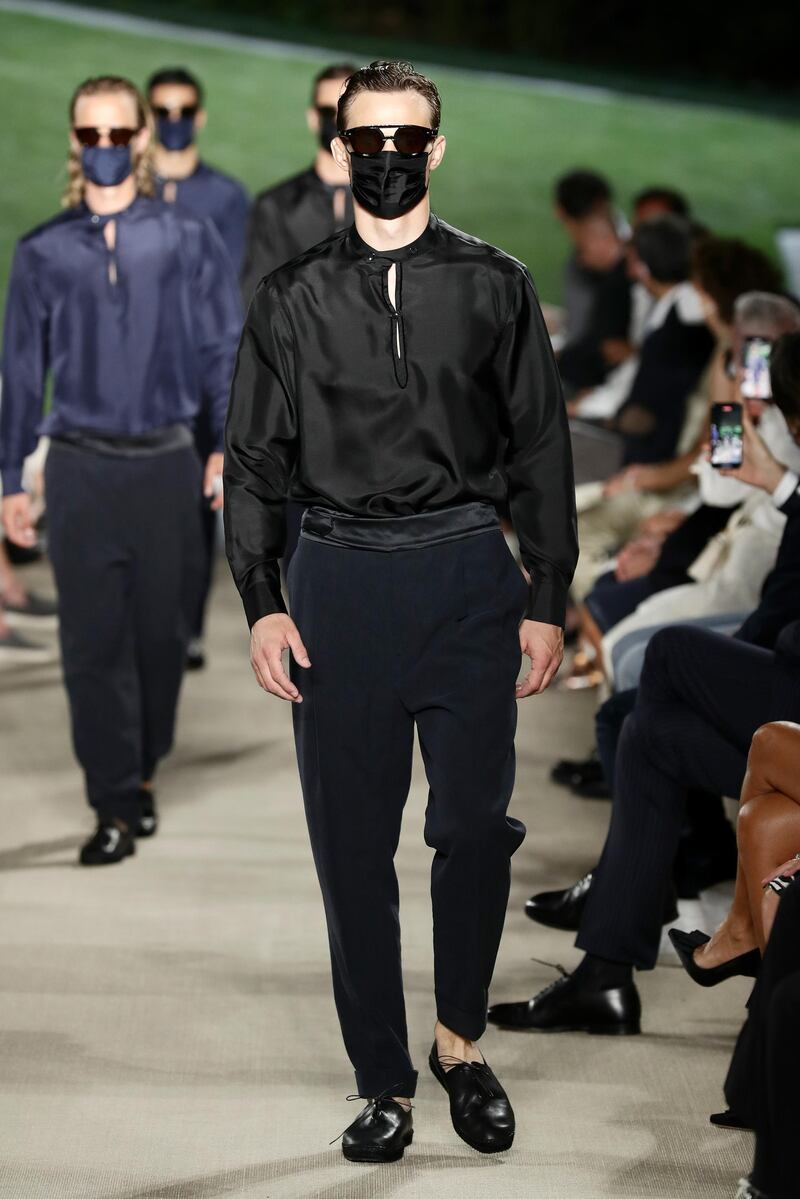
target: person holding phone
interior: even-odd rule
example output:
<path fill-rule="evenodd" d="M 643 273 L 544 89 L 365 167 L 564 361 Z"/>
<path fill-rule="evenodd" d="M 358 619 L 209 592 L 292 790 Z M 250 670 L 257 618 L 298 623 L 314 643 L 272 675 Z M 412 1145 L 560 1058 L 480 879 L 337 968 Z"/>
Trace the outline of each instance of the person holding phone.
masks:
<path fill-rule="evenodd" d="M 246 319 L 231 396 L 225 452 L 226 533 L 229 559 L 251 630 L 251 662 L 261 687 L 293 705 L 296 746 L 310 835 L 328 922 L 336 1006 L 360 1095 L 370 1102 L 342 1137 L 348 1160 L 384 1162 L 400 1158 L 413 1135 L 410 1106 L 417 1078 L 409 1052 L 401 970 L 397 880 L 393 861 L 409 784 L 416 725 L 430 785 L 425 841 L 433 849 L 432 888 L 437 1023 L 429 1067 L 449 1095 L 452 1124 L 468 1145 L 485 1154 L 509 1148 L 515 1119 L 507 1095 L 476 1045 L 485 1028 L 487 996 L 508 901 L 511 859 L 526 830 L 507 814 L 514 778 L 515 701 L 545 690 L 561 663 L 566 596 L 578 552 L 568 424 L 556 366 L 530 275 L 522 263 L 431 215 L 427 188 L 445 153 L 438 89 L 407 62 L 376 62 L 352 75 L 340 99 L 332 154 L 352 182 L 356 222 L 260 282 Z M 288 578 L 291 617 L 286 613 L 277 566 L 286 539 L 286 505 L 289 495 L 308 504 Z M 509 553 L 495 508 L 507 497 L 530 585 Z M 517 683 L 521 652 L 532 659 L 526 679 Z M 289 675 L 281 662 L 284 649 L 292 655 Z"/>
<path fill-rule="evenodd" d="M 30 497 L 22 488 L 22 465 L 43 432 L 51 438 L 45 476 L 50 554 L 58 587 L 61 645 L 75 750 L 85 775 L 87 797 L 97 816 L 97 829 L 80 851 L 81 865 L 116 864 L 135 852 L 134 837 L 153 835 L 158 824 L 152 782 L 157 763 L 170 750 L 201 556 L 198 498 L 201 488 L 210 499 L 222 467 L 223 426 L 240 324 L 239 296 L 228 256 L 212 223 L 152 197 L 151 121 L 145 101 L 129 80 L 106 75 L 85 81 L 70 100 L 68 184 L 64 212 L 27 234 L 17 245 L 9 284 L 4 341 L 0 453 L 5 534 L 15 544 L 29 547 L 35 542 Z M 191 430 L 204 397 L 209 397 L 216 443 L 201 470 Z M 52 373 L 52 401 L 42 421 L 47 375 Z"/>
<path fill-rule="evenodd" d="M 331 143 L 336 134 L 336 115 L 338 99 L 344 83 L 357 69 L 351 64 L 333 64 L 320 71 L 313 81 L 310 107 L 306 111 L 306 124 L 318 143 L 313 164 L 298 174 L 261 192 L 254 201 L 247 232 L 245 257 L 242 275 L 242 292 L 245 304 L 249 304 L 259 280 L 299 254 L 322 241 L 336 230 L 350 225 L 354 217 L 348 177 L 331 153 Z"/>

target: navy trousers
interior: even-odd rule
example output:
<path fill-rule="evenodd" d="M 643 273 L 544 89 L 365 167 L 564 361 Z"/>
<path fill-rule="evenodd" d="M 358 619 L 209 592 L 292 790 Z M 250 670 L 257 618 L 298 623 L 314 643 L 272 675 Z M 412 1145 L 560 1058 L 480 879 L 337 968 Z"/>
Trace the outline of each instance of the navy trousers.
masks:
<path fill-rule="evenodd" d="M 46 463 L 49 546 L 59 597 L 60 633 L 65 685 L 68 693 L 75 753 L 85 774 L 88 801 L 102 819 L 119 818 L 134 825 L 139 817 L 139 783 L 152 777 L 157 763 L 171 748 L 187 644 L 203 569 L 199 506 L 200 464 L 192 447 L 135 458 L 101 454 L 54 442 Z"/>
<path fill-rule="evenodd" d="M 485 1029 L 488 992 L 508 902 L 511 856 L 524 839 L 524 825 L 506 816 L 514 781 L 515 685 L 520 665 L 519 627 L 526 606 L 527 586 L 506 545 L 492 508 L 472 503 L 444 512 L 381 520 L 343 517 L 309 508 L 288 573 L 291 612 L 309 652 L 311 668 L 291 667 L 304 702 L 293 707 L 297 753 L 310 836 L 327 917 L 335 999 L 346 1047 L 361 1095 L 414 1095 L 416 1079 L 408 1048 L 401 965 L 398 885 L 393 862 L 410 782 L 415 725 L 429 785 L 424 837 L 433 854 L 431 882 L 437 1016 L 445 1025 L 466 1038 L 477 1039 Z"/>

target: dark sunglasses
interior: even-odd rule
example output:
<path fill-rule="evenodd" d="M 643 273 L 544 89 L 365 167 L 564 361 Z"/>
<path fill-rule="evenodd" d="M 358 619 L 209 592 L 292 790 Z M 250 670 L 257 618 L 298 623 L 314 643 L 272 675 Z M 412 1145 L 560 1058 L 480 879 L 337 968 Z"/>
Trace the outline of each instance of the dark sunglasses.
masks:
<path fill-rule="evenodd" d="M 337 110 L 334 106 L 316 105 L 316 111 L 321 119 L 329 119 L 327 120 L 335 119 L 337 114 Z"/>
<path fill-rule="evenodd" d="M 340 133 L 340 137 L 349 143 L 352 152 L 361 156 L 368 156 L 381 153 L 387 141 L 393 141 L 396 149 L 399 153 L 409 155 L 418 155 L 423 153 L 431 140 L 437 136 L 438 129 L 427 128 L 414 125 L 406 125 L 390 126 L 367 126 L 357 127 Z M 385 127 L 394 128 L 394 134 L 384 135 L 382 131 Z"/>
<path fill-rule="evenodd" d="M 113 146 L 127 146 L 140 130 L 131 128 L 112 128 L 80 127 L 73 130 L 80 145 L 89 147 L 98 145 L 104 132 L 108 134 L 109 140 Z"/>
<path fill-rule="evenodd" d="M 172 109 L 162 106 L 155 106 L 152 110 L 156 119 L 172 119 L 172 115 L 173 111 L 179 111 L 181 119 L 193 119 L 197 114 L 199 110 L 199 104 L 184 106 L 179 109 Z"/>

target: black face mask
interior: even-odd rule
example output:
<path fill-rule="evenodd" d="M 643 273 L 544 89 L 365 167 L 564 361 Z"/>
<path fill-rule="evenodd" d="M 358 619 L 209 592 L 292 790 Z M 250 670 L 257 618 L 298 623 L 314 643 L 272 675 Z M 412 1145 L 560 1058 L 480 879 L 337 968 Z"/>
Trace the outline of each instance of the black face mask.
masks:
<path fill-rule="evenodd" d="M 351 155 L 351 185 L 355 200 L 372 214 L 383 219 L 392 219 L 404 215 L 420 202 L 428 190 L 426 175 L 429 153 L 425 153 L 413 156 L 403 155 L 395 151 L 384 151 L 376 155 L 367 157 Z"/>
<path fill-rule="evenodd" d="M 319 143 L 324 150 L 330 152 L 331 143 L 338 135 L 336 116 L 321 115 L 319 125 Z"/>

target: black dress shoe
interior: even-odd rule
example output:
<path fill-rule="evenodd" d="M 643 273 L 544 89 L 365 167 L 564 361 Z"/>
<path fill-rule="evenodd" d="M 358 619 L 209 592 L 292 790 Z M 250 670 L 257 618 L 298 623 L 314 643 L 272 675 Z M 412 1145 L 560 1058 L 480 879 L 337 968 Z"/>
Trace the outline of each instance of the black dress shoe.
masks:
<path fill-rule="evenodd" d="M 358 1116 L 342 1135 L 342 1153 L 348 1161 L 375 1163 L 393 1162 L 402 1158 L 407 1145 L 411 1144 L 413 1137 L 412 1111 L 390 1098 L 380 1097 L 370 1101 Z"/>
<path fill-rule="evenodd" d="M 150 788 L 141 788 L 139 793 L 140 799 L 140 815 L 135 834 L 137 838 L 145 838 L 154 836 L 158 827 L 158 814 L 155 799 L 155 793 Z"/>
<path fill-rule="evenodd" d="M 82 847 L 79 857 L 80 864 L 87 866 L 114 864 L 135 853 L 135 844 L 129 830 L 111 821 L 97 823 L 98 827 L 92 837 Z"/>
<path fill-rule="evenodd" d="M 583 779 L 576 783 L 570 784 L 570 790 L 574 796 L 581 799 L 602 800 L 610 800 L 612 797 L 612 792 L 604 777 L 597 779 Z"/>
<path fill-rule="evenodd" d="M 670 929 L 668 935 L 683 967 L 692 979 L 702 987 L 712 987 L 732 977 L 741 976 L 756 978 L 761 964 L 761 954 L 756 948 L 715 967 L 705 968 L 698 965 L 694 959 L 694 950 L 709 941 L 710 937 L 698 930 L 688 933 L 678 929 Z"/>
<path fill-rule="evenodd" d="M 501 1152 L 512 1147 L 515 1131 L 515 1117 L 506 1093 L 486 1062 L 464 1062 L 457 1059 L 440 1059 L 435 1041 L 429 1057 L 430 1069 L 449 1095 L 451 1120 L 455 1131 L 471 1148 L 483 1153 Z M 452 1060 L 458 1063 L 445 1069 L 443 1061 L 449 1064 Z"/>
<path fill-rule="evenodd" d="M 711 1114 L 708 1120 L 712 1125 L 723 1128 L 738 1130 L 753 1131 L 753 1124 L 745 1118 L 738 1115 L 729 1109 L 722 1112 Z"/>
<path fill-rule="evenodd" d="M 641 1002 L 634 983 L 606 990 L 590 990 L 573 981 L 572 975 L 564 975 L 528 1001 L 495 1005 L 488 1010 L 488 1022 L 503 1029 L 557 1032 L 578 1031 L 601 1035 L 635 1035 L 640 1033 Z"/>
<path fill-rule="evenodd" d="M 566 931 L 578 931 L 593 877 L 593 872 L 589 872 L 570 887 L 564 890 L 540 893 L 529 898 L 525 906 L 525 911 L 529 918 L 542 925 Z M 677 919 L 678 911 L 674 893 L 670 892 L 666 903 L 663 919 L 665 924 Z"/>
<path fill-rule="evenodd" d="M 562 759 L 555 763 L 550 772 L 551 781 L 559 785 L 570 787 L 589 780 L 595 781 L 603 778 L 602 766 L 598 758 L 593 754 L 586 759 L 580 760 Z"/>

